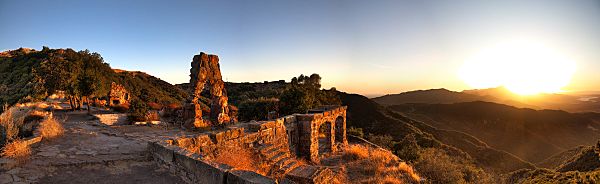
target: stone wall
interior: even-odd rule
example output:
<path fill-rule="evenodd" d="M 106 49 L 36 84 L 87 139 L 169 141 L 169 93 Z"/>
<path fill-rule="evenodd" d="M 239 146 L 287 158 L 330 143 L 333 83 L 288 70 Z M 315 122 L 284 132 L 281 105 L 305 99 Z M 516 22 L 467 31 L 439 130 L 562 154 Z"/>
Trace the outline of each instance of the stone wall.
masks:
<path fill-rule="evenodd" d="M 275 183 L 275 181 L 259 174 L 253 173 L 248 174 L 248 171 L 239 171 L 233 170 L 231 166 L 212 162 L 205 160 L 201 155 L 187 151 L 187 150 L 170 144 L 166 142 L 149 142 L 148 148 L 154 160 L 162 167 L 167 169 L 173 174 L 180 176 L 186 183 L 228 183 L 235 184 L 258 183 Z"/>
<path fill-rule="evenodd" d="M 216 153 L 227 150 L 232 147 L 253 148 L 263 147 L 267 145 L 281 145 L 281 149 L 287 150 L 295 157 L 304 157 L 314 163 L 320 163 L 319 142 L 319 127 L 325 126 L 326 133 L 327 147 L 333 152 L 337 151 L 337 147 L 347 145 L 346 131 L 346 106 L 335 106 L 312 110 L 307 114 L 294 114 L 267 121 L 256 121 L 234 124 L 220 130 L 156 142 L 149 143 L 149 148 L 153 157 L 160 165 L 164 165 L 174 173 L 184 178 L 187 182 L 196 183 L 275 183 L 275 181 L 259 174 L 248 171 L 236 171 L 230 166 L 207 161 L 216 157 Z M 317 166 L 304 165 L 296 168 L 291 168 L 280 183 L 327 183 L 333 175 L 329 169 Z"/>

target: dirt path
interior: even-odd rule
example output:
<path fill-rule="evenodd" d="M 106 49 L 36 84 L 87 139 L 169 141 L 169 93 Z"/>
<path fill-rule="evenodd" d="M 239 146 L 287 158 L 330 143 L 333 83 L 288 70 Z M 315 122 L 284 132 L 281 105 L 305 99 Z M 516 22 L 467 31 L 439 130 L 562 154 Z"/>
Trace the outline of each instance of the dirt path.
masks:
<path fill-rule="evenodd" d="M 155 134 L 173 134 L 162 130 L 147 131 L 143 128 L 129 128 L 109 127 L 93 119 L 83 112 L 55 112 L 57 118 L 66 117 L 66 121 L 62 122 L 66 131 L 62 137 L 51 141 L 43 141 L 39 146 L 32 148 L 32 156 L 27 163 L 0 174 L 0 184 L 5 183 L 151 183 L 161 184 L 166 183 L 184 183 L 178 177 L 171 175 L 167 171 L 160 168 L 148 157 L 146 148 L 147 144 L 146 140 L 159 137 Z"/>

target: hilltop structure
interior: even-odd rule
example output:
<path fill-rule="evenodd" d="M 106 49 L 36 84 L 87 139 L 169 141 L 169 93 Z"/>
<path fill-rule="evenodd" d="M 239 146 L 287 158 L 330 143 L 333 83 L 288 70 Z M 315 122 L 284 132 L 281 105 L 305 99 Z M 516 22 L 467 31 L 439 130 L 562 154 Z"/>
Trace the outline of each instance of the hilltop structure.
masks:
<path fill-rule="evenodd" d="M 190 77 L 190 90 L 192 94 L 184 106 L 183 113 L 184 127 L 189 128 L 200 128 L 205 130 L 216 125 L 226 125 L 208 131 L 204 131 L 187 136 L 164 139 L 150 143 L 149 147 L 154 159 L 161 166 L 166 167 L 184 180 L 191 183 L 274 183 L 286 180 L 295 183 L 327 183 L 334 175 L 330 169 L 319 165 L 322 159 L 348 145 L 346 134 L 346 106 L 324 106 L 320 108 L 310 110 L 304 114 L 294 114 L 281 117 L 276 117 L 267 121 L 254 121 L 238 123 L 230 108 L 226 91 L 221 75 L 218 56 L 202 53 L 195 55 L 191 64 Z M 225 164 L 213 161 L 220 153 L 229 152 L 232 147 L 237 148 L 250 149 L 260 161 L 255 165 L 264 164 L 268 165 L 268 170 L 264 176 L 253 171 L 242 171 Z M 203 119 L 201 99 L 203 91 L 210 93 L 210 115 L 208 120 Z M 298 159 L 308 160 L 310 164 L 304 163 Z M 208 88 L 204 90 L 206 83 Z"/>
<path fill-rule="evenodd" d="M 184 124 L 190 128 L 204 128 L 213 125 L 218 125 L 237 121 L 235 117 L 230 117 L 230 110 L 228 104 L 228 99 L 220 71 L 219 60 L 218 55 L 211 55 L 201 52 L 200 54 L 194 56 L 191 64 L 190 75 L 190 81 L 192 94 L 185 107 L 184 118 L 186 122 Z M 210 95 L 210 120 L 203 120 L 202 107 L 200 103 L 201 94 L 208 82 Z"/>

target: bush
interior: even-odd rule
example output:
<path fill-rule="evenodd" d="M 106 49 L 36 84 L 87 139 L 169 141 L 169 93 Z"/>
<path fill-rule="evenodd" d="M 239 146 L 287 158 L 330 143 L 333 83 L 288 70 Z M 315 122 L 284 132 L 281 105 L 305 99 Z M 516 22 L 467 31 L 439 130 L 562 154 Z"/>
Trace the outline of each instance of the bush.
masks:
<path fill-rule="evenodd" d="M 347 129 L 347 134 L 363 138 L 364 136 L 363 129 L 361 128 L 349 127 L 351 128 Z"/>
<path fill-rule="evenodd" d="M 414 165 L 420 173 L 433 183 L 492 183 L 490 176 L 481 169 L 476 167 L 471 164 L 458 160 L 453 159 L 444 152 L 434 148 L 423 149 L 418 162 Z"/>
<path fill-rule="evenodd" d="M 50 116 L 40 123 L 39 130 L 43 139 L 48 140 L 54 139 L 64 134 L 64 129 L 61 123 L 52 117 Z"/>
<path fill-rule="evenodd" d="M 394 146 L 395 154 L 401 158 L 405 160 L 410 162 L 417 161 L 419 158 L 421 149 L 417 142 L 415 137 L 414 134 L 409 134 L 403 138 L 403 140 Z"/>
<path fill-rule="evenodd" d="M 23 125 L 22 124 L 22 121 L 16 119 L 16 118 L 13 114 L 13 108 L 9 109 L 5 107 L 5 109 L 4 113 L 0 115 L 0 124 L 3 128 L 4 131 L 3 136 L 5 141 L 3 142 L 9 142 L 17 139 L 18 138 L 19 130 L 19 126 Z"/>
<path fill-rule="evenodd" d="M 261 98 L 257 99 L 244 100 L 240 103 L 238 112 L 240 120 L 244 121 L 255 120 L 267 120 L 268 116 L 268 113 L 273 111 L 278 112 L 278 99 L 274 98 Z"/>
<path fill-rule="evenodd" d="M 31 154 L 31 150 L 29 146 L 25 141 L 18 139 L 11 142 L 6 145 L 5 146 L 2 151 L 2 156 L 5 157 L 14 159 L 19 163 L 23 163 L 28 159 Z"/>
<path fill-rule="evenodd" d="M 393 137 L 389 135 L 380 135 L 368 134 L 367 136 L 367 140 L 384 148 L 390 150 L 394 147 L 395 142 L 393 141 Z"/>
<path fill-rule="evenodd" d="M 128 116 L 129 120 L 132 121 L 138 122 L 141 121 L 147 121 L 147 114 L 149 110 L 149 108 L 146 103 L 138 99 L 135 99 L 131 101 L 131 103 Z"/>

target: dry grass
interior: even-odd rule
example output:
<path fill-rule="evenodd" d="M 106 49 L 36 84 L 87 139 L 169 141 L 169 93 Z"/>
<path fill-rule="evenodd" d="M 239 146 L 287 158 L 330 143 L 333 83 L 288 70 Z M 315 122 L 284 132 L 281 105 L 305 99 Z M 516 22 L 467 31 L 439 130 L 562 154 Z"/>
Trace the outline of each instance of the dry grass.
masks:
<path fill-rule="evenodd" d="M 42 122 L 40 124 L 39 128 L 38 128 L 43 139 L 48 140 L 50 140 L 58 137 L 64 134 L 64 129 L 61 123 L 51 116 L 49 116 Z"/>
<path fill-rule="evenodd" d="M 228 165 L 232 167 L 237 170 L 243 170 L 252 171 L 262 175 L 267 175 L 269 169 L 268 165 L 260 160 L 257 154 L 256 154 L 248 148 L 234 147 L 228 147 L 219 151 L 212 160 L 212 161 Z"/>
<path fill-rule="evenodd" d="M 25 141 L 18 139 L 6 144 L 2 151 L 2 156 L 5 157 L 14 159 L 19 163 L 24 163 L 28 159 L 31 154 L 31 150 L 29 146 Z"/>
<path fill-rule="evenodd" d="M 386 150 L 368 147 L 361 145 L 351 145 L 343 150 L 341 157 L 341 165 L 345 174 L 341 174 L 337 180 L 344 181 L 348 183 L 416 183 L 421 182 L 421 177 L 416 173 L 412 167 L 401 161 L 390 152 Z"/>
<path fill-rule="evenodd" d="M 0 116 L 0 126 L 3 126 L 5 131 L 6 138 L 6 142 L 12 141 L 18 139 L 19 129 L 23 124 L 23 121 L 26 115 L 29 113 L 30 109 L 26 107 L 13 107 L 9 108 L 6 106 L 4 107 L 4 111 Z"/>

